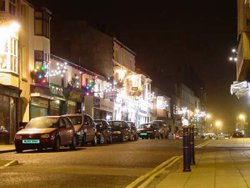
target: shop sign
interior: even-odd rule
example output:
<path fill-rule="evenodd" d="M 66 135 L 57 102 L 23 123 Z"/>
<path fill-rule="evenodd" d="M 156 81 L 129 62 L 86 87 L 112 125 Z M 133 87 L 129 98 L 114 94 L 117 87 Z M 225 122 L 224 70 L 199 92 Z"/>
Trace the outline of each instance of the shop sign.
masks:
<path fill-rule="evenodd" d="M 105 99 L 100 99 L 100 109 L 102 109 L 106 111 L 113 112 L 114 107 L 114 103 L 112 101 Z"/>
<path fill-rule="evenodd" d="M 71 91 L 70 91 L 69 95 L 69 99 L 75 101 L 80 102 L 84 101 L 83 100 L 84 95 L 81 93 L 74 90 L 73 90 Z"/>
<path fill-rule="evenodd" d="M 31 104 L 37 106 L 44 108 L 48 108 L 49 104 L 48 106 L 48 100 L 42 99 L 43 98 L 32 97 L 31 100 Z"/>
<path fill-rule="evenodd" d="M 58 86 L 52 85 L 51 84 L 50 89 L 51 94 L 56 95 L 54 96 L 58 96 L 64 98 L 63 90 L 64 89 Z"/>

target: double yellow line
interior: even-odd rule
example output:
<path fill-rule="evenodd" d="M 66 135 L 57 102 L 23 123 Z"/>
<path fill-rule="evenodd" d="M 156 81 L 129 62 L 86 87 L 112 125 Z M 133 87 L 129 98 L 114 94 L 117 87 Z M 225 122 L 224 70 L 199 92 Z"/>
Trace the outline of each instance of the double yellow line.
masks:
<path fill-rule="evenodd" d="M 162 163 L 158 166 L 144 175 L 138 178 L 126 187 L 127 188 L 143 188 L 150 184 L 154 179 L 156 177 L 168 168 L 172 166 L 175 163 L 183 157 L 181 156 L 175 156 Z"/>

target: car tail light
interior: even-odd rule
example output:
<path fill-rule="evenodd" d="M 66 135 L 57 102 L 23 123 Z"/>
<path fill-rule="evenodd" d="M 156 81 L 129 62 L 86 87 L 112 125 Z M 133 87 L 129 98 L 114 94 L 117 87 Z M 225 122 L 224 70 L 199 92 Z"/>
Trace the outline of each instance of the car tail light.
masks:
<path fill-rule="evenodd" d="M 51 136 L 48 134 L 43 134 L 42 133 L 41 138 L 49 138 Z"/>
<path fill-rule="evenodd" d="M 16 134 L 15 139 L 20 140 L 22 139 L 22 135 L 17 135 Z"/>

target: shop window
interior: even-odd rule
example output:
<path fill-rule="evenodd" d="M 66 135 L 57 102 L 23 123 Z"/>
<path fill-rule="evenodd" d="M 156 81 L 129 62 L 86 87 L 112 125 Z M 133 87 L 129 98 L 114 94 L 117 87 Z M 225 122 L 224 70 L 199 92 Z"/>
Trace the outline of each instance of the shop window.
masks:
<path fill-rule="evenodd" d="M 0 11 L 5 11 L 5 0 L 0 0 Z"/>
<path fill-rule="evenodd" d="M 44 36 L 48 38 L 50 37 L 50 15 L 45 11 L 36 11 L 35 14 L 35 34 L 38 35 Z"/>

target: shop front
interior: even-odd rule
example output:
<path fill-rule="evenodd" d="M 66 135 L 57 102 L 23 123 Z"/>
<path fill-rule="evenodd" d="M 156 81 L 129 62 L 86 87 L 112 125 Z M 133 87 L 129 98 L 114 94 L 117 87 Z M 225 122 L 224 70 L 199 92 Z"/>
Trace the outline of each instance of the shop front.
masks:
<path fill-rule="evenodd" d="M 30 109 L 30 118 L 49 115 L 58 115 L 65 114 L 66 112 L 66 101 L 63 93 L 63 89 L 59 86 L 53 85 L 47 86 L 35 85 L 31 85 L 31 99 L 30 104 L 31 102 Z"/>
<path fill-rule="evenodd" d="M 85 96 L 85 112 L 92 116 L 95 119 L 101 119 L 112 120 L 113 118 L 114 103 L 108 99 L 105 99 L 92 96 Z"/>
<path fill-rule="evenodd" d="M 79 113 L 84 111 L 84 91 L 79 89 L 66 89 L 65 91 L 65 95 L 67 99 L 66 106 L 67 104 L 67 113 L 70 114 Z"/>
<path fill-rule="evenodd" d="M 0 113 L 0 144 L 8 144 L 13 143 L 15 133 L 16 133 L 18 125 L 18 104 L 20 96 L 21 91 L 17 88 L 10 86 L 8 86 L 0 85 L 0 104 L 1 108 Z"/>

